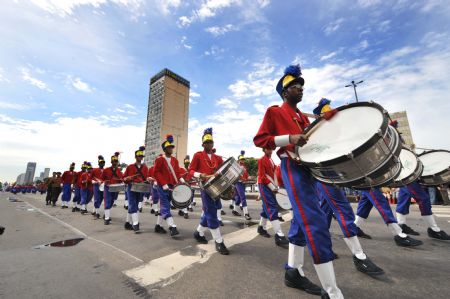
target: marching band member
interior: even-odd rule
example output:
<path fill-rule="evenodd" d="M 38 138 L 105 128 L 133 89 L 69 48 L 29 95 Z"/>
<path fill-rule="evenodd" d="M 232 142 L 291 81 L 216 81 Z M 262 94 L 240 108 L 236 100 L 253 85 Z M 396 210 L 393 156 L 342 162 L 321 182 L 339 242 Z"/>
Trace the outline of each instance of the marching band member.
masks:
<path fill-rule="evenodd" d="M 64 209 L 69 207 L 69 203 L 71 198 L 72 189 L 72 185 L 74 178 L 75 174 L 74 167 L 75 169 L 75 164 L 76 163 L 72 162 L 68 171 L 64 171 L 61 178 L 62 180 L 63 186 L 61 200 L 62 198 L 62 204 L 61 208 Z"/>
<path fill-rule="evenodd" d="M 101 179 L 104 183 L 104 189 L 103 193 L 104 203 L 104 224 L 109 225 L 111 220 L 110 215 L 110 210 L 114 202 L 117 198 L 119 193 L 117 192 L 109 192 L 109 185 L 121 183 L 123 175 L 119 166 L 119 152 L 115 152 L 115 153 L 111 158 L 111 166 L 105 169 L 102 174 Z"/>
<path fill-rule="evenodd" d="M 429 237 L 442 240 L 450 240 L 450 236 L 444 231 L 439 228 L 432 212 L 431 203 L 429 195 L 417 181 L 414 182 L 400 188 L 396 212 L 398 222 L 403 232 L 412 235 L 420 235 L 406 224 L 406 218 L 409 213 L 409 210 L 411 197 L 413 197 L 418 204 L 422 216 L 428 225 L 427 233 Z"/>
<path fill-rule="evenodd" d="M 250 220 L 252 219 L 249 214 L 248 210 L 246 197 L 245 192 L 245 187 L 244 182 L 247 181 L 249 176 L 248 171 L 245 165 L 245 156 L 244 158 L 245 151 L 241 150 L 240 154 L 238 157 L 238 162 L 240 166 L 244 169 L 244 171 L 235 185 L 235 190 L 236 192 L 234 208 L 232 212 L 234 216 L 241 216 L 239 212 L 237 210 L 237 205 L 241 205 L 244 212 L 244 216 L 246 220 Z"/>
<path fill-rule="evenodd" d="M 183 162 L 184 166 L 184 170 L 185 168 L 187 172 L 186 171 L 185 180 L 187 180 L 188 182 L 189 172 L 187 170 L 189 169 L 190 161 L 190 156 L 188 155 L 186 155 Z M 196 206 L 195 197 L 194 197 L 191 204 L 189 205 L 188 210 L 189 212 L 193 212 L 193 207 Z"/>
<path fill-rule="evenodd" d="M 80 190 L 81 196 L 81 214 L 85 214 L 88 213 L 87 210 L 87 206 L 89 203 L 93 193 L 92 176 L 92 166 L 90 162 L 86 162 L 86 169 L 87 171 L 82 173 L 80 178 L 81 180 L 81 186 Z"/>
<path fill-rule="evenodd" d="M 50 205 L 51 203 L 52 198 L 51 191 L 51 182 L 53 178 L 56 178 L 56 172 L 53 172 L 51 177 L 45 179 L 46 189 L 47 187 L 46 201 L 46 205 Z M 16 187 L 19 193 L 20 191 L 19 186 L 16 186 Z"/>
<path fill-rule="evenodd" d="M 81 210 L 78 206 L 79 204 L 81 207 L 81 175 L 85 172 L 86 172 L 87 165 L 86 167 L 86 161 L 84 161 L 81 166 L 81 171 L 75 173 L 74 178 L 72 185 L 74 186 L 74 190 L 73 205 L 72 212 L 76 212 Z"/>
<path fill-rule="evenodd" d="M 175 157 L 172 156 L 173 150 L 175 146 L 173 142 L 174 140 L 172 135 L 167 135 L 165 141 L 161 144 L 164 154 L 156 158 L 154 164 L 154 177 L 158 185 L 158 190 L 160 206 L 160 215 L 157 216 L 157 222 L 154 230 L 157 233 L 166 233 L 165 229 L 161 226 L 162 222 L 162 219 L 166 220 L 170 233 L 171 237 L 178 235 L 179 233 L 172 217 L 170 207 L 170 196 L 171 198 L 170 190 L 180 182 L 185 183 L 184 179 L 182 178 L 178 161 Z"/>
<path fill-rule="evenodd" d="M 258 160 L 258 186 L 260 197 L 262 201 L 262 206 L 263 210 L 260 215 L 261 215 L 260 223 L 258 227 L 258 233 L 263 236 L 269 238 L 271 238 L 266 229 L 267 219 L 271 222 L 274 233 L 275 244 L 278 246 L 288 246 L 289 242 L 286 238 L 281 229 L 281 225 L 278 216 L 279 213 L 278 206 L 275 195 L 278 189 L 278 179 L 276 175 L 276 167 L 271 157 L 273 150 L 270 148 L 263 148 L 264 156 Z"/>
<path fill-rule="evenodd" d="M 368 217 L 373 206 L 375 206 L 382 218 L 385 223 L 389 228 L 394 237 L 395 244 L 402 247 L 412 247 L 422 245 L 423 243 L 422 241 L 412 238 L 403 232 L 392 212 L 391 208 L 387 200 L 382 193 L 379 187 L 368 190 L 361 191 L 361 198 L 358 204 L 356 216 L 355 223 L 359 228 L 364 221 Z"/>
<path fill-rule="evenodd" d="M 51 190 L 52 206 L 55 207 L 57 201 L 62 189 L 61 188 L 61 172 L 56 172 L 56 176 L 52 178 L 50 185 L 51 185 Z"/>
<path fill-rule="evenodd" d="M 208 242 L 204 234 L 208 227 L 215 241 L 215 247 L 218 252 L 223 255 L 228 255 L 229 251 L 225 245 L 220 232 L 220 223 L 218 218 L 219 204 L 215 201 L 203 190 L 201 190 L 203 213 L 198 227 L 194 234 L 195 239 L 200 243 L 205 244 Z M 204 132 L 202 138 L 202 145 L 205 150 L 195 153 L 195 154 L 189 167 L 189 174 L 194 177 L 203 181 L 214 175 L 223 162 L 222 158 L 214 153 L 213 150 L 214 145 L 212 128 L 207 128 Z"/>
<path fill-rule="evenodd" d="M 100 185 L 102 182 L 102 176 L 104 169 L 105 161 L 103 156 L 99 154 L 98 159 L 98 163 L 99 167 L 92 170 L 93 195 L 94 197 L 94 206 L 93 210 L 92 215 L 98 219 L 100 218 L 100 208 L 102 201 L 103 203 L 104 192 L 100 191 Z"/>
<path fill-rule="evenodd" d="M 283 105 L 268 107 L 258 132 L 254 139 L 254 143 L 257 147 L 274 149 L 280 147 L 277 153 L 281 160 L 281 169 L 283 181 L 292 205 L 293 217 L 289 233 L 289 256 L 285 274 L 285 284 L 290 287 L 297 288 L 313 294 L 320 295 L 322 290 L 305 277 L 302 268 L 304 256 L 304 246 L 307 245 L 314 262 L 314 266 L 323 288 L 331 298 L 344 298 L 337 285 L 333 265 L 334 254 L 332 250 L 332 244 L 327 222 L 324 214 L 320 208 L 314 188 L 314 181 L 308 169 L 298 163 L 294 153 L 296 146 L 302 146 L 307 143 L 307 137 L 301 133 L 309 124 L 309 119 L 298 110 L 297 105 L 302 99 L 304 80 L 301 76 L 300 66 L 289 66 L 275 88 L 283 100 Z"/>
<path fill-rule="evenodd" d="M 139 232 L 139 223 L 138 204 L 141 197 L 141 193 L 135 192 L 131 190 L 132 183 L 142 183 L 146 181 L 148 176 L 148 169 L 146 165 L 142 163 L 144 157 L 144 153 L 145 147 L 141 146 L 138 150 L 135 151 L 135 158 L 136 162 L 134 164 L 128 165 L 123 176 L 124 176 L 124 181 L 128 184 L 127 188 L 128 204 L 128 211 L 124 228 L 127 230 L 132 230 L 136 233 Z M 130 217 L 132 222 L 130 225 Z"/>
<path fill-rule="evenodd" d="M 184 219 L 189 219 L 189 212 L 188 207 L 179 210 L 179 215 L 184 217 Z M 182 167 L 179 168 L 180 172 L 180 176 L 184 181 L 188 174 L 188 173 L 186 168 Z M 186 183 L 186 181 L 183 182 Z M 191 205 L 188 206 L 191 207 Z"/>

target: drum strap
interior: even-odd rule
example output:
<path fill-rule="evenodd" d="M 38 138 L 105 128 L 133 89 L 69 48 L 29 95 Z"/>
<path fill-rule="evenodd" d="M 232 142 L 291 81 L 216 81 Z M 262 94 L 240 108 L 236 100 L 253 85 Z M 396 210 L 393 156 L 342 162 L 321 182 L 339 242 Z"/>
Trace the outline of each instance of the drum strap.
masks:
<path fill-rule="evenodd" d="M 142 172 L 142 164 L 140 168 L 136 166 L 138 165 L 134 164 L 135 167 L 137 172 L 142 178 L 144 181 L 146 180 Z"/>
<path fill-rule="evenodd" d="M 171 164 L 172 163 L 166 160 L 168 159 L 165 159 L 169 169 L 174 178 L 176 183 L 178 184 L 178 180 L 173 168 Z"/>

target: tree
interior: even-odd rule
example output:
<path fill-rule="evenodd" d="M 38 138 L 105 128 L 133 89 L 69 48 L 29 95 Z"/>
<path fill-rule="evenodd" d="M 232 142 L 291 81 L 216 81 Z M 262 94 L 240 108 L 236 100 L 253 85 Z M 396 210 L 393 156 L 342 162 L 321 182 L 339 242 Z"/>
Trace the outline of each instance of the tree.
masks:
<path fill-rule="evenodd" d="M 120 165 L 121 169 L 126 169 L 127 166 L 129 166 L 125 163 L 121 163 Z"/>
<path fill-rule="evenodd" d="M 249 176 L 257 176 L 258 166 L 258 160 L 252 157 L 247 157 L 245 161 L 245 164 L 249 173 Z"/>

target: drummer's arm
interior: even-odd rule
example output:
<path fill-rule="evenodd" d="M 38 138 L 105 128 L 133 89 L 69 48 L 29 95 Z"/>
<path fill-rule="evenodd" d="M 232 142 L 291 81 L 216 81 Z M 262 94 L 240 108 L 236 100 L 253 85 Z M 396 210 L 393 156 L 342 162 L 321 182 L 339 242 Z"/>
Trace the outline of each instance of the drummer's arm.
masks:
<path fill-rule="evenodd" d="M 206 175 L 199 172 L 200 164 L 199 165 L 200 159 L 200 158 L 198 154 L 196 153 L 193 157 L 193 158 L 189 166 L 188 172 L 189 172 L 190 177 L 193 177 L 202 179 L 206 178 Z"/>

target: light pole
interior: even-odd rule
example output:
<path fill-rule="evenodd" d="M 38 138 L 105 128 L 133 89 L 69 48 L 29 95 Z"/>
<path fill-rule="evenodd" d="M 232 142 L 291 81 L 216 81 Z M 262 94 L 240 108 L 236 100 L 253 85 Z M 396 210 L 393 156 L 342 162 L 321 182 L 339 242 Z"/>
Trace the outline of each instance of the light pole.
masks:
<path fill-rule="evenodd" d="M 178 137 L 181 137 L 181 135 L 177 134 L 175 135 L 177 139 L 176 140 L 176 148 L 175 146 L 176 150 L 176 158 L 178 161 L 178 144 L 179 146 L 178 141 Z"/>
<path fill-rule="evenodd" d="M 356 90 L 356 86 L 359 85 L 359 84 L 364 82 L 362 79 L 361 81 L 354 83 L 356 82 L 352 80 L 351 83 L 351 84 L 344 86 L 347 87 L 351 87 L 351 85 L 354 89 L 355 96 L 356 100 L 356 102 L 358 102 L 358 98 Z"/>

